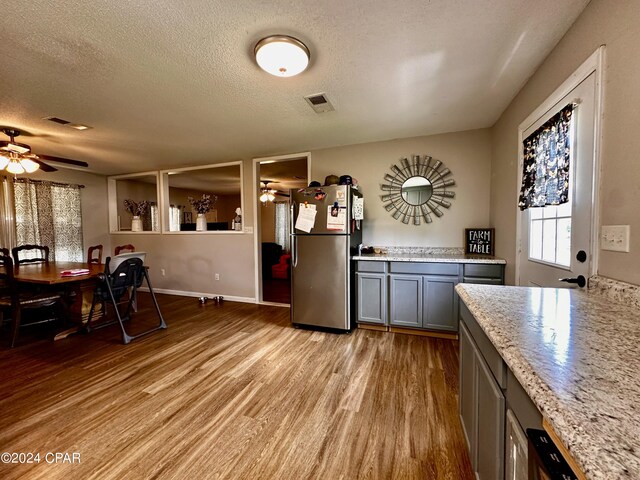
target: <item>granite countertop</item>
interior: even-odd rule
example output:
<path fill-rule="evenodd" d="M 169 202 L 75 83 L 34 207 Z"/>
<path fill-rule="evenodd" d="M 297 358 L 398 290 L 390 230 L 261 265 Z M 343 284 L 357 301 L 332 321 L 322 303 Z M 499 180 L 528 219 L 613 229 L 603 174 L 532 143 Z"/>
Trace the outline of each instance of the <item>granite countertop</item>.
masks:
<path fill-rule="evenodd" d="M 640 478 L 640 353 L 640 310 L 634 305 L 624 304 L 591 292 L 568 289 L 538 288 L 460 284 L 455 289 L 540 411 L 554 429 L 574 459 L 589 479 L 635 479 Z"/>
<path fill-rule="evenodd" d="M 465 263 L 498 264 L 506 264 L 505 260 L 497 257 L 489 256 L 454 254 L 416 253 L 396 253 L 364 254 L 353 256 L 352 260 L 387 261 L 412 262 Z"/>

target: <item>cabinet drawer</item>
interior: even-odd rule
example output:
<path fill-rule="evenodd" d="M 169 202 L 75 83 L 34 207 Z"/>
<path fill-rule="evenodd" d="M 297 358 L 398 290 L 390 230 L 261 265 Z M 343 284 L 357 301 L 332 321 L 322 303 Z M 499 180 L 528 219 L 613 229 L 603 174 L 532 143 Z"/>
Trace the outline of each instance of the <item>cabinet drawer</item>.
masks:
<path fill-rule="evenodd" d="M 464 264 L 464 277 L 476 277 L 495 278 L 495 277 L 502 278 L 502 270 L 503 266 L 498 264 Z"/>
<path fill-rule="evenodd" d="M 507 384 L 507 371 L 506 366 L 502 358 L 468 309 L 464 302 L 460 301 L 459 310 L 461 318 L 470 333 L 487 365 L 501 388 L 506 388 Z"/>
<path fill-rule="evenodd" d="M 449 275 L 458 275 L 459 271 L 459 264 L 455 263 L 424 263 L 402 262 L 390 262 L 390 273 L 397 273 L 422 274 Z"/>
<path fill-rule="evenodd" d="M 383 261 L 357 261 L 357 271 L 360 272 L 382 273 L 386 273 L 387 262 Z"/>

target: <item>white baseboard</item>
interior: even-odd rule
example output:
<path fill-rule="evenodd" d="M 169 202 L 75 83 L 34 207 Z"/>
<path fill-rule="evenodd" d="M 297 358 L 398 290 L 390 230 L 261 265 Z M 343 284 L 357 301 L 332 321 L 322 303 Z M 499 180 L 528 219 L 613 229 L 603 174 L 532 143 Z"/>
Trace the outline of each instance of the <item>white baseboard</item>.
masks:
<path fill-rule="evenodd" d="M 243 297 L 237 296 L 221 295 L 217 293 L 205 292 L 197 292 L 183 291 L 168 289 L 154 288 L 154 292 L 157 293 L 172 295 L 192 297 L 202 297 L 211 298 L 217 296 L 222 296 L 225 301 L 229 301 L 245 303 L 257 303 L 255 298 L 251 297 Z M 147 287 L 140 287 L 139 290 L 148 292 L 149 291 Z"/>

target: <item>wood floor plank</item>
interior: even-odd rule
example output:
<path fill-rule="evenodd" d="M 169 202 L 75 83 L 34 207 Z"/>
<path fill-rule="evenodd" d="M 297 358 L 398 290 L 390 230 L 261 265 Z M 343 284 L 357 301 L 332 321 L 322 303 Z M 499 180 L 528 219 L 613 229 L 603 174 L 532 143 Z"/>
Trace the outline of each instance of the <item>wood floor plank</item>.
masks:
<path fill-rule="evenodd" d="M 341 335 L 293 328 L 289 322 L 289 309 L 229 302 L 202 306 L 191 298 L 159 295 L 159 301 L 169 328 L 122 346 L 116 326 L 54 342 L 42 339 L 35 327 L 26 332 L 19 347 L 0 350 L 0 452 L 80 452 L 81 463 L 0 464 L 0 479 L 114 479 L 129 478 L 186 479 L 473 479 L 457 412 L 457 341 L 366 330 Z M 156 321 L 148 294 L 140 294 L 138 311 L 130 327 L 142 329 Z"/>

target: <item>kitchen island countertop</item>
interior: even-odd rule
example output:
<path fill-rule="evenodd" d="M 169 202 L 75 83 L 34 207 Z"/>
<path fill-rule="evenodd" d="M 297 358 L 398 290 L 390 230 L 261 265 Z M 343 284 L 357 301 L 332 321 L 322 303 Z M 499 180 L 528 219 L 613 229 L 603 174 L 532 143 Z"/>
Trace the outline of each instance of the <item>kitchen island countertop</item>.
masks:
<path fill-rule="evenodd" d="M 640 311 L 632 305 L 626 305 L 594 293 L 570 289 L 539 288 L 459 284 L 455 289 L 481 327 L 544 417 L 550 424 L 589 479 L 640 479 L 640 408 Z"/>

